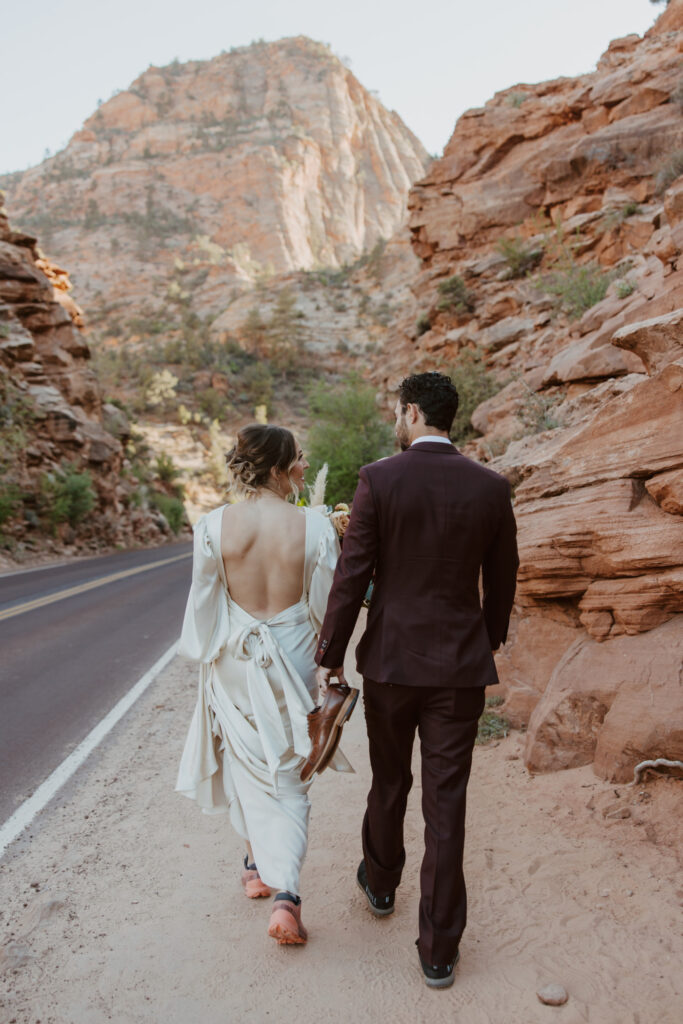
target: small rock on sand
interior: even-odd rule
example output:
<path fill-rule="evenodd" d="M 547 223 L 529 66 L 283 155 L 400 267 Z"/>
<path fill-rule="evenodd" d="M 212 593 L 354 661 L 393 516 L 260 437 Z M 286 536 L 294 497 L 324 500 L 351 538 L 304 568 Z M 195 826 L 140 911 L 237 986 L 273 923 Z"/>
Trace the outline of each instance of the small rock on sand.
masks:
<path fill-rule="evenodd" d="M 549 984 L 537 990 L 537 998 L 544 1004 L 554 1006 L 560 1006 L 567 1002 L 568 998 L 568 994 L 562 985 L 556 984 Z"/>

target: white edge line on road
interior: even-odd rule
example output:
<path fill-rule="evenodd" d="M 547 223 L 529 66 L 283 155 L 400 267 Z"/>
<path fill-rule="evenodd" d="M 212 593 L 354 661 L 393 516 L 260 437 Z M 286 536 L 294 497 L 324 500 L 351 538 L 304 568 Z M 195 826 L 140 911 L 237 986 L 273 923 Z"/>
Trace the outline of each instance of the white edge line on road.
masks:
<path fill-rule="evenodd" d="M 91 731 L 85 738 L 0 828 L 0 857 L 7 848 L 25 829 L 71 777 L 83 764 L 88 757 L 151 684 L 177 653 L 179 643 L 177 640 L 154 664 Z"/>

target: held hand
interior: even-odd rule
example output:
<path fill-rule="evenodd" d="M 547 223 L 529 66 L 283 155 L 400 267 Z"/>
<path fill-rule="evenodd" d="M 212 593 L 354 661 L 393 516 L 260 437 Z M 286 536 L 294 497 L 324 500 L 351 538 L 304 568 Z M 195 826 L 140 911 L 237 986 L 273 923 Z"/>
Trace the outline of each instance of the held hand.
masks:
<path fill-rule="evenodd" d="M 335 677 L 337 681 L 344 683 L 346 681 L 343 674 L 343 667 L 334 668 L 332 669 L 321 666 L 319 666 L 316 672 L 316 679 L 319 689 L 319 699 L 324 698 L 330 682 L 330 677 Z"/>

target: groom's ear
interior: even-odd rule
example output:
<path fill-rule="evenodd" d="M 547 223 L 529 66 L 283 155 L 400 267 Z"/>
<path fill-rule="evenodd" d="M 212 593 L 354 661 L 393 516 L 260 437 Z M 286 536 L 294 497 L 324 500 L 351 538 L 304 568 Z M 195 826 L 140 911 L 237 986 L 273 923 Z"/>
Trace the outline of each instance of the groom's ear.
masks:
<path fill-rule="evenodd" d="M 421 411 L 419 407 L 416 403 L 408 403 L 407 408 L 407 414 L 410 424 L 413 425 L 416 423 L 421 414 Z"/>

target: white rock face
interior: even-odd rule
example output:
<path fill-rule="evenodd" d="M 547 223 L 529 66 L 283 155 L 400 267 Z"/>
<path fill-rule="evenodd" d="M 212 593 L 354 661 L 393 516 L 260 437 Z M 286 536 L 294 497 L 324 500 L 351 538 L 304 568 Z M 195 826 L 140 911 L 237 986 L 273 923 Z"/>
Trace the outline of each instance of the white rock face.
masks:
<path fill-rule="evenodd" d="M 157 303 L 179 272 L 179 265 L 208 271 L 191 289 L 214 312 L 226 307 L 226 290 L 266 275 L 349 263 L 382 238 L 389 238 L 405 220 L 408 189 L 425 171 L 429 156 L 396 114 L 386 110 L 323 44 L 301 37 L 242 48 L 207 61 L 149 69 L 126 90 L 102 105 L 61 153 L 6 183 L 13 220 L 28 230 L 40 231 L 43 246 L 70 267 L 86 311 L 99 291 L 98 302 Z"/>

